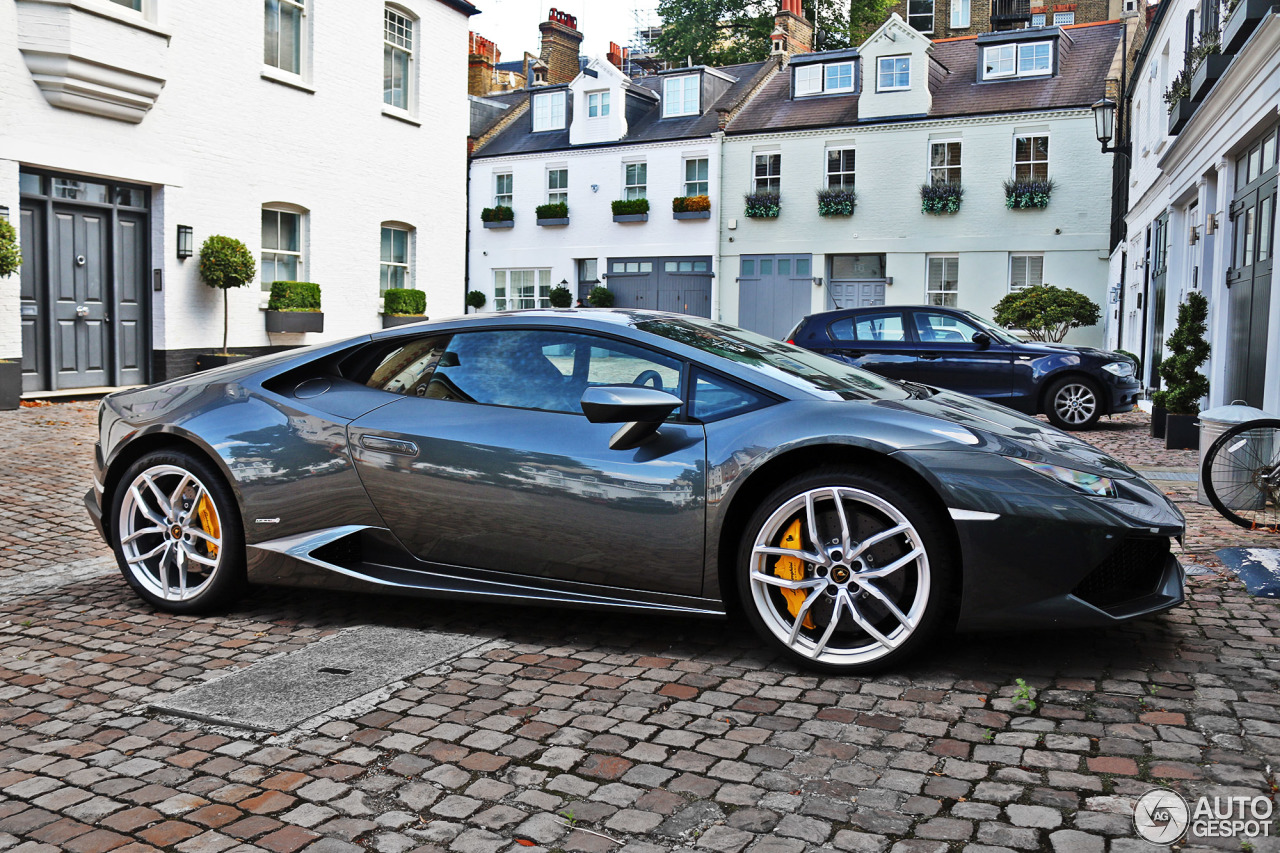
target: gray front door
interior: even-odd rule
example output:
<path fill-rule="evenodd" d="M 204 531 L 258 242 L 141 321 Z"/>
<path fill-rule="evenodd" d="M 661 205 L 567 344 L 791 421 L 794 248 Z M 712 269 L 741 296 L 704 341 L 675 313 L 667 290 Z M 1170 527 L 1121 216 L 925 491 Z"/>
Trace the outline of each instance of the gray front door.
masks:
<path fill-rule="evenodd" d="M 109 223 L 102 211 L 83 211 L 55 205 L 53 211 L 53 256 L 49 271 L 49 284 L 54 320 L 52 352 L 57 389 L 107 385 L 108 350 L 106 288 L 110 268 Z"/>
<path fill-rule="evenodd" d="M 811 312 L 813 284 L 810 254 L 787 254 L 782 255 L 743 255 L 740 260 L 739 289 L 739 326 L 772 338 L 781 339 L 805 316 Z"/>
<path fill-rule="evenodd" d="M 1236 191 L 1230 209 L 1234 238 L 1227 277 L 1230 335 L 1227 373 L 1229 392 L 1226 399 L 1238 399 L 1258 408 L 1263 406 L 1267 369 L 1266 356 L 1269 332 L 1278 178 L 1276 132 L 1274 128 L 1237 159 Z"/>
<path fill-rule="evenodd" d="M 1165 335 L 1164 330 L 1166 302 L 1167 259 L 1169 246 L 1168 217 L 1167 213 L 1154 221 L 1151 231 L 1151 242 L 1148 253 L 1151 272 L 1151 295 L 1149 309 L 1151 332 L 1147 361 L 1150 378 L 1149 386 L 1153 389 L 1161 388 L 1161 378 L 1158 367 L 1164 356 Z"/>
<path fill-rule="evenodd" d="M 885 258 L 884 254 L 834 255 L 829 258 L 827 298 L 828 308 L 834 309 L 877 306 L 884 305 L 886 293 Z"/>

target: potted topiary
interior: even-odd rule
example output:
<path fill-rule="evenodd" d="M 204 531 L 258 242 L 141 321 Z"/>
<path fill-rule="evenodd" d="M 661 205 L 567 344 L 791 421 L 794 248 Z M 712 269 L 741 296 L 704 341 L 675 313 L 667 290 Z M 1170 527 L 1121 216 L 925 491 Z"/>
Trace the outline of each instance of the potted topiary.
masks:
<path fill-rule="evenodd" d="M 849 216 L 853 214 L 857 198 L 856 193 L 853 189 L 837 188 L 822 188 L 817 190 L 818 208 L 819 215 L 824 217 L 837 216 Z"/>
<path fill-rule="evenodd" d="M 647 222 L 650 206 L 647 198 L 626 200 L 614 200 L 611 204 L 613 216 L 613 221 L 622 223 L 637 222 Z"/>
<path fill-rule="evenodd" d="M 483 308 L 487 301 L 487 297 L 484 292 L 477 290 L 473 290 L 466 293 L 465 302 L 466 307 L 476 312 Z"/>
<path fill-rule="evenodd" d="M 744 215 L 749 218 L 777 218 L 780 214 L 780 195 L 776 192 L 753 192 L 744 195 Z"/>
<path fill-rule="evenodd" d="M 611 308 L 615 303 L 614 294 L 606 287 L 602 285 L 596 285 L 590 292 L 588 296 L 588 302 L 592 307 L 601 308 Z"/>
<path fill-rule="evenodd" d="M 564 202 L 540 205 L 536 209 L 536 224 L 543 227 L 568 225 L 570 221 L 568 205 Z"/>
<path fill-rule="evenodd" d="M 230 354 L 227 347 L 229 319 L 227 290 L 243 286 L 256 277 L 256 265 L 252 254 L 242 241 L 222 235 L 211 235 L 202 244 L 199 261 L 199 274 L 207 285 L 221 290 L 223 294 L 224 322 L 223 346 L 220 354 L 201 354 L 196 357 L 195 369 L 199 371 L 222 365 L 248 356 L 241 354 Z"/>
<path fill-rule="evenodd" d="M 510 207 L 500 205 L 492 208 L 484 208 L 481 213 L 483 227 L 487 229 L 506 229 L 514 227 L 514 210 Z"/>
<path fill-rule="evenodd" d="M 709 219 L 711 206 L 709 195 L 704 195 L 674 197 L 672 203 L 673 219 L 680 220 Z"/>
<path fill-rule="evenodd" d="M 390 328 L 423 321 L 429 319 L 425 316 L 426 298 L 424 292 L 416 289 L 398 288 L 388 288 L 383 295 L 382 328 Z"/>
<path fill-rule="evenodd" d="M 551 306 L 557 308 L 567 308 L 571 306 L 572 302 L 572 295 L 570 291 L 566 286 L 558 285 L 550 291 L 548 298 Z"/>
<path fill-rule="evenodd" d="M 15 228 L 7 218 L 0 217 L 0 279 L 16 273 L 21 268 L 22 256 Z M 18 409 L 19 405 L 22 385 L 21 362 L 0 358 L 0 410 Z"/>
<path fill-rule="evenodd" d="M 1167 386 L 1162 392 L 1164 405 L 1167 410 L 1166 433 L 1166 449 L 1197 449 L 1199 444 L 1196 416 L 1200 411 L 1200 401 L 1209 393 L 1209 381 L 1199 370 L 1210 357 L 1210 344 L 1206 341 L 1208 304 L 1204 294 L 1193 290 L 1179 307 L 1177 325 L 1165 344 L 1169 353 L 1161 362 L 1159 372 Z"/>
<path fill-rule="evenodd" d="M 276 281 L 272 283 L 266 314 L 266 330 L 270 333 L 299 333 L 323 331 L 324 316 L 321 310 L 320 285 L 310 282 Z"/>

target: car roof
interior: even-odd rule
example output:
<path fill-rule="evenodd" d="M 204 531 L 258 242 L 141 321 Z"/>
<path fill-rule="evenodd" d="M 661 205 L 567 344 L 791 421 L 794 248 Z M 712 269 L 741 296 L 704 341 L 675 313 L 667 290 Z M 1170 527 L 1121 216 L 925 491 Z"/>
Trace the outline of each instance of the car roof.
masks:
<path fill-rule="evenodd" d="M 802 322 L 806 323 L 811 321 L 816 323 L 827 322 L 845 317 L 862 315 L 861 314 L 903 310 L 923 310 L 958 315 L 973 316 L 972 312 L 962 309 L 922 304 L 915 304 L 903 305 L 895 304 L 893 305 L 863 306 L 850 308 L 835 309 L 811 314 L 804 317 Z"/>

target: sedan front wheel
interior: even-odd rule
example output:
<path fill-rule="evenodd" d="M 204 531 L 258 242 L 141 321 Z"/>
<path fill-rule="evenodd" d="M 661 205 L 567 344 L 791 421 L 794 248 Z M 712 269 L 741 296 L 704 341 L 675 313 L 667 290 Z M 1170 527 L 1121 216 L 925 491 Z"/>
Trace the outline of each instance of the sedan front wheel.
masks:
<path fill-rule="evenodd" d="M 941 623 L 953 580 L 953 557 L 937 514 L 913 492 L 885 475 L 834 469 L 796 478 L 776 489 L 755 513 L 744 536 L 740 552 L 745 577 L 739 587 L 747 618 L 762 637 L 777 644 L 785 653 L 809 667 L 847 674 L 871 671 L 900 662 L 923 644 Z"/>
<path fill-rule="evenodd" d="M 1093 428 L 1102 413 L 1102 396 L 1096 384 L 1091 380 L 1081 377 L 1065 377 L 1054 382 L 1048 389 L 1047 396 L 1046 416 L 1053 425 L 1065 430 L 1081 430 Z"/>

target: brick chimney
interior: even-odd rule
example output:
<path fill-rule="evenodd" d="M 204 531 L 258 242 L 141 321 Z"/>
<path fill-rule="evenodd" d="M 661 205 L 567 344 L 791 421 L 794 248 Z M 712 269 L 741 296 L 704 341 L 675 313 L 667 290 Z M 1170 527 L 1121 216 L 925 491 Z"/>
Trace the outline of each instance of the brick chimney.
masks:
<path fill-rule="evenodd" d="M 469 47 L 468 93 L 475 96 L 486 96 L 494 90 L 494 75 L 495 67 L 500 61 L 501 53 L 493 42 L 471 31 Z"/>
<path fill-rule="evenodd" d="M 624 53 L 624 49 L 615 42 L 610 42 L 609 51 L 606 57 L 609 62 L 619 69 L 623 69 Z"/>
<path fill-rule="evenodd" d="M 788 56 L 797 53 L 807 53 L 813 50 L 814 26 L 803 17 L 802 0 L 781 0 L 781 6 L 775 18 L 775 27 L 772 34 L 772 55 Z"/>
<path fill-rule="evenodd" d="M 580 73 L 579 50 L 584 36 L 577 30 L 577 18 L 553 8 L 549 11 L 548 20 L 538 26 L 542 35 L 540 60 L 547 65 L 547 84 L 558 84 L 571 82 Z"/>

